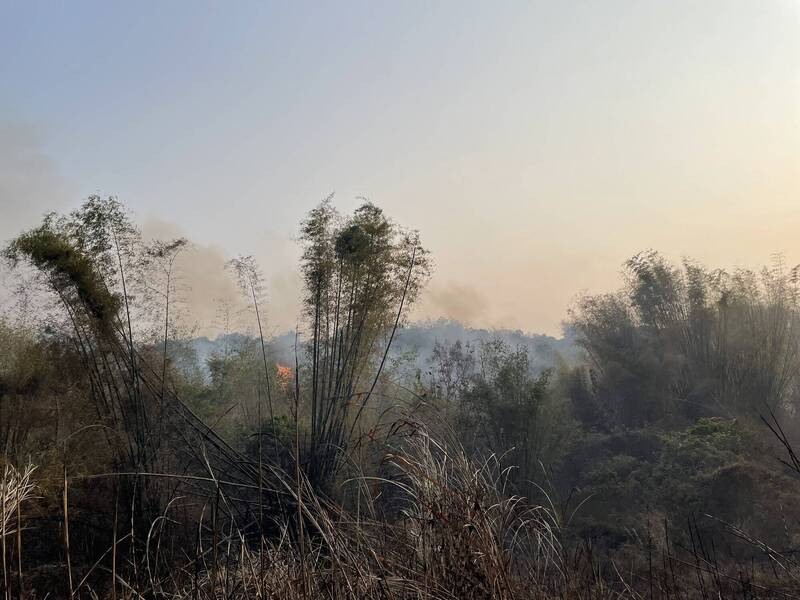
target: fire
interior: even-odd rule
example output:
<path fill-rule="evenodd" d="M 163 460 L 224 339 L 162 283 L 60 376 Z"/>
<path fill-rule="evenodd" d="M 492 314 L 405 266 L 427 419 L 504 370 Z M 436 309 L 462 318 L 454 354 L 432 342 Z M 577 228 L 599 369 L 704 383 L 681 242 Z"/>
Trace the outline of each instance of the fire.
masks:
<path fill-rule="evenodd" d="M 290 367 L 284 366 L 276 363 L 277 375 L 277 383 L 282 389 L 287 390 L 291 382 L 292 375 Z"/>

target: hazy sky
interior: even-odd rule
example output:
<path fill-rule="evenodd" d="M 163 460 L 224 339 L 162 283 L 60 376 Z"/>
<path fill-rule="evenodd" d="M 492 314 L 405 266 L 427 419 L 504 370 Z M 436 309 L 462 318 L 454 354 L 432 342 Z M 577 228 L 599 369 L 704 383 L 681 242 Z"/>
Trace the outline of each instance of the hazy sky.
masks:
<path fill-rule="evenodd" d="M 674 258 L 688 254 L 715 266 L 758 266 L 780 251 L 792 262 L 800 262 L 800 3 L 794 0 L 439 2 L 37 2 L 0 0 L 0 237 L 7 238 L 49 209 L 70 209 L 91 192 L 118 195 L 150 233 L 181 232 L 200 244 L 188 269 L 194 301 L 230 292 L 219 271 L 226 255 L 255 253 L 269 274 L 274 328 L 291 328 L 296 315 L 295 232 L 304 213 L 332 191 L 345 211 L 366 195 L 402 224 L 420 229 L 437 265 L 420 316 L 454 316 L 474 325 L 500 325 L 557 334 L 568 305 L 580 291 L 605 291 L 617 285 L 619 265 L 635 252 L 652 247 Z"/>

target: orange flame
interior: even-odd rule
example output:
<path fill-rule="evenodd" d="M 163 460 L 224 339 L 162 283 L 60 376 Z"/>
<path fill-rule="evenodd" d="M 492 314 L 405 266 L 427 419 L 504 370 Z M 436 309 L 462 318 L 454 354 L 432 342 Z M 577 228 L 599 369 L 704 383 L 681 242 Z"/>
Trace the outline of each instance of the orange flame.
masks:
<path fill-rule="evenodd" d="M 284 366 L 276 363 L 277 375 L 277 380 L 278 384 L 282 389 L 287 390 L 291 382 L 292 375 L 290 367 Z"/>

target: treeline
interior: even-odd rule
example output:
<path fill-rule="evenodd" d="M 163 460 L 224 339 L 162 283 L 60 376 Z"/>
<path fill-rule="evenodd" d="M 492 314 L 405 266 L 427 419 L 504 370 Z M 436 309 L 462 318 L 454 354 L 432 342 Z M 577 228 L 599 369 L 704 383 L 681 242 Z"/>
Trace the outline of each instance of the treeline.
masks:
<path fill-rule="evenodd" d="M 688 260 L 675 267 L 655 252 L 645 252 L 624 263 L 624 286 L 616 293 L 582 297 L 571 310 L 568 323 L 585 355 L 580 365 L 566 363 L 537 375 L 529 366 L 526 351 L 500 342 L 465 345 L 458 342 L 436 348 L 429 386 L 446 409 L 454 412 L 463 445 L 481 452 L 507 451 L 517 491 L 545 503 L 558 498 L 571 520 L 570 534 L 599 548 L 631 555 L 642 554 L 641 539 L 649 540 L 648 549 L 670 541 L 689 549 L 700 540 L 726 549 L 715 557 L 734 571 L 769 547 L 791 564 L 797 533 L 797 481 L 793 462 L 785 452 L 798 438 L 797 408 L 800 379 L 798 311 L 798 269 L 787 269 L 779 262 L 758 272 L 710 270 Z"/>
<path fill-rule="evenodd" d="M 524 338 L 512 332 L 475 333 L 447 324 L 447 334 L 431 342 L 428 328 L 408 324 L 408 315 L 430 274 L 430 258 L 417 233 L 396 225 L 373 203 L 342 216 L 328 199 L 312 210 L 300 227 L 303 329 L 291 339 L 268 340 L 263 277 L 253 257 L 232 258 L 227 267 L 246 300 L 249 335 L 237 335 L 223 306 L 224 337 L 199 363 L 189 317 L 181 313 L 180 255 L 192 249 L 184 238 L 145 243 L 129 215 L 116 200 L 93 197 L 72 214 L 52 215 L 8 244 L 3 253 L 18 287 L 15 306 L 0 318 L 0 427 L 5 472 L 0 493 L 3 589 L 7 597 L 331 598 L 784 597 L 800 592 L 794 548 L 800 540 L 800 464 L 796 457 L 799 353 L 798 271 L 777 263 L 759 272 L 711 270 L 689 261 L 674 265 L 652 251 L 626 261 L 619 292 L 580 298 L 568 315 L 569 342 Z"/>

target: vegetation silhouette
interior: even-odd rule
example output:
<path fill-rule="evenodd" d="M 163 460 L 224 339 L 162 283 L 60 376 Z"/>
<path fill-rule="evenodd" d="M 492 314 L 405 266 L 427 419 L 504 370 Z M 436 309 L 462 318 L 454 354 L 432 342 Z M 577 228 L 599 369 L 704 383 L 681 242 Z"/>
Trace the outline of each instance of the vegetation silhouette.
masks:
<path fill-rule="evenodd" d="M 761 271 L 709 269 L 688 259 L 676 266 L 652 250 L 636 255 L 623 265 L 623 286 L 615 293 L 581 297 L 570 309 L 561 341 L 506 331 L 477 332 L 450 322 L 415 324 L 408 319 L 433 269 L 418 232 L 402 228 L 370 201 L 343 216 L 328 197 L 301 222 L 302 321 L 298 331 L 283 339 L 268 337 L 264 278 L 253 257 L 235 257 L 227 266 L 247 300 L 247 331 L 235 333 L 230 308 L 222 307 L 225 334 L 215 343 L 197 339 L 181 306 L 180 254 L 192 249 L 185 238 L 147 243 L 117 199 L 92 196 L 73 213 L 47 215 L 41 225 L 12 239 L 2 254 L 21 283 L 20 302 L 0 316 L 0 474 L 0 535 L 4 597 L 131 598 L 786 598 L 800 596 L 800 571 L 796 550 L 800 533 L 800 464 L 794 449 L 800 436 L 800 315 L 797 268 L 787 268 L 780 259 Z"/>

